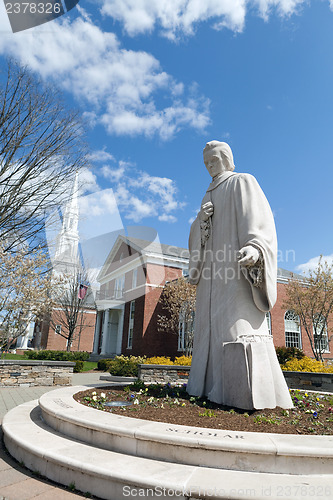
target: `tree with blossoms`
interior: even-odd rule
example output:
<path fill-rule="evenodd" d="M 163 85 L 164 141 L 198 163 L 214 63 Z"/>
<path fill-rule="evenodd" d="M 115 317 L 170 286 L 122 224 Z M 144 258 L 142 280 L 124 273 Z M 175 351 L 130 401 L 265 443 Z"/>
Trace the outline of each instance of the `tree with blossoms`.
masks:
<path fill-rule="evenodd" d="M 14 253 L 6 251 L 6 243 L 0 245 L 0 347 L 1 351 L 10 349 L 15 343 L 18 337 L 26 334 L 31 322 L 36 321 L 48 313 L 51 309 L 53 304 L 52 293 L 52 288 L 58 285 L 59 280 L 55 280 L 48 271 L 48 261 L 45 255 L 40 251 L 36 251 L 32 252 L 23 247 L 18 247 Z"/>

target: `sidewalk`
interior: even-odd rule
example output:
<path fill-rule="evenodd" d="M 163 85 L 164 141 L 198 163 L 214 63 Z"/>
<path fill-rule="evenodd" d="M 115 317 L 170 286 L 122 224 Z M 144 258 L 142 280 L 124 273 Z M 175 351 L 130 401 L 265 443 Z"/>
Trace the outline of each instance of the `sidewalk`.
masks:
<path fill-rule="evenodd" d="M 28 500 L 32 499 L 41 500 L 73 500 L 81 498 L 88 498 L 84 495 L 79 493 L 74 493 L 63 487 L 57 486 L 53 483 L 47 480 L 37 478 L 33 473 L 21 466 L 5 451 L 2 436 L 2 432 L 0 429 L 0 500 Z M 42 387 L 0 388 L 0 422 L 8 411 L 18 405 L 38 398 L 43 394 L 57 387 Z M 100 381 L 101 372 L 96 373 L 83 373 L 73 374 L 72 385 L 112 385 L 109 381 Z"/>

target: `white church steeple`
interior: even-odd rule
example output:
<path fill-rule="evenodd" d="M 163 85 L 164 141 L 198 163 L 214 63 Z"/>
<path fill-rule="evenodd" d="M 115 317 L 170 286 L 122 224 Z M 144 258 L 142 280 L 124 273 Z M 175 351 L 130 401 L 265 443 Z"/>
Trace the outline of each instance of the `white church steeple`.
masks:
<path fill-rule="evenodd" d="M 55 254 L 55 264 L 59 263 L 77 265 L 79 264 L 79 254 L 78 250 L 79 240 L 78 224 L 79 220 L 78 184 L 78 172 L 76 172 L 71 194 L 70 198 L 65 207 L 63 215 L 62 228 L 57 237 L 57 240 Z"/>

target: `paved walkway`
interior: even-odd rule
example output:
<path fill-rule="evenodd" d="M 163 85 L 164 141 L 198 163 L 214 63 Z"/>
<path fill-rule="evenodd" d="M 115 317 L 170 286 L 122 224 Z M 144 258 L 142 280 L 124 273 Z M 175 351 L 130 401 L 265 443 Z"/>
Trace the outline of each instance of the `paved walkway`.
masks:
<path fill-rule="evenodd" d="M 72 492 L 47 480 L 40 479 L 35 476 L 25 468 L 20 466 L 5 450 L 2 437 L 2 432 L 0 428 L 0 500 L 28 500 L 32 499 L 41 500 L 73 500 L 86 497 L 80 493 Z M 22 403 L 37 399 L 43 394 L 49 391 L 56 387 L 24 387 L 22 388 L 0 388 L 0 421 L 9 410 Z M 72 385 L 111 385 L 108 381 L 100 381 L 100 373 L 80 373 L 78 374 L 73 374 Z"/>

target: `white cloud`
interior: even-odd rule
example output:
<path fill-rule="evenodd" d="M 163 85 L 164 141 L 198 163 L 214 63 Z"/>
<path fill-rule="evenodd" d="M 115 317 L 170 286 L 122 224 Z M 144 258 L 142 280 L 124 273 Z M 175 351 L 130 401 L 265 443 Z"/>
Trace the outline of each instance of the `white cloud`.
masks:
<path fill-rule="evenodd" d="M 105 162 L 110 161 L 114 162 L 115 160 L 114 156 L 105 150 L 106 148 L 104 147 L 103 149 L 94 151 L 89 155 L 89 159 L 94 162 Z"/>
<path fill-rule="evenodd" d="M 195 213 L 195 215 L 191 217 L 188 221 L 189 224 L 192 224 L 196 218 L 200 210 L 200 207 L 199 207 L 194 211 Z"/>
<path fill-rule="evenodd" d="M 322 262 L 326 261 L 329 265 L 333 264 L 333 254 L 325 256 L 317 256 L 313 258 L 312 258 L 307 262 L 296 267 L 296 271 L 307 274 L 310 271 L 315 269 L 318 265 L 320 258 L 322 258 Z"/>
<path fill-rule="evenodd" d="M 207 0 L 203 1 L 197 0 L 160 0 L 153 2 L 149 0 L 103 0 L 102 14 L 109 16 L 123 24 L 124 30 L 131 36 L 144 33 L 151 32 L 158 26 L 161 30 L 162 34 L 170 39 L 177 39 L 181 35 L 193 35 L 198 22 L 212 21 L 215 29 L 228 28 L 235 32 L 241 32 L 244 28 L 247 11 L 255 6 L 261 16 L 267 19 L 273 8 L 282 16 L 289 16 L 298 11 L 298 7 L 307 0 Z M 333 0 L 330 0 L 331 8 L 333 4 Z"/>
<path fill-rule="evenodd" d="M 0 53 L 14 56 L 34 70 L 49 82 L 55 83 L 74 95 L 86 107 L 85 115 L 93 125 L 102 123 L 110 133 L 121 135 L 135 135 L 142 134 L 148 136 L 158 134 L 164 139 L 169 139 L 180 129 L 190 127 L 201 131 L 209 122 L 209 101 L 193 94 L 191 89 L 186 90 L 181 82 L 177 81 L 163 70 L 158 60 L 147 52 L 123 49 L 115 34 L 103 31 L 91 22 L 81 8 L 82 16 L 71 22 L 68 16 L 33 29 L 13 34 L 8 31 L 8 22 L 0 21 L 4 31 L 0 40 Z M 165 101 L 165 107 L 158 107 L 157 101 L 161 95 Z M 3 4 L 0 2 L 0 17 L 6 18 Z"/>
<path fill-rule="evenodd" d="M 88 168 L 84 168 L 79 171 L 79 189 L 80 193 L 78 194 L 82 195 L 88 192 L 94 192 L 99 190 L 100 189 L 98 185 L 96 175 L 94 175 L 92 171 Z"/>
<path fill-rule="evenodd" d="M 263 18 L 267 20 L 273 8 L 276 8 L 278 13 L 282 16 L 289 16 L 295 13 L 297 13 L 300 6 L 305 3 L 305 0 L 253 0 L 255 4 L 257 4 L 260 13 Z"/>
<path fill-rule="evenodd" d="M 175 216 L 171 215 L 164 214 L 160 216 L 157 218 L 161 221 L 173 223 L 177 221 L 177 218 Z"/>
<path fill-rule="evenodd" d="M 116 201 L 125 218 L 138 222 L 147 217 L 158 217 L 159 221 L 172 222 L 176 222 L 175 212 L 182 209 L 185 204 L 177 199 L 178 191 L 175 183 L 172 179 L 165 177 L 152 176 L 146 172 L 138 170 L 134 164 L 129 162 L 120 161 L 117 166 L 113 168 L 107 165 L 103 165 L 99 172 L 102 176 L 110 182 L 114 191 Z"/>
<path fill-rule="evenodd" d="M 203 1 L 195 0 L 160 0 L 153 2 L 150 0 L 104 0 L 102 11 L 103 14 L 110 16 L 124 24 L 125 31 L 132 36 L 136 35 L 140 33 L 151 32 L 157 23 L 161 26 L 163 34 L 169 38 L 174 39 L 178 34 L 183 33 L 187 35 L 193 34 L 195 24 L 201 21 L 206 21 L 213 18 L 217 18 L 220 23 L 225 23 L 227 26 L 236 31 L 241 31 L 244 25 L 246 0 L 207 0 Z"/>
<path fill-rule="evenodd" d="M 118 182 L 121 180 L 125 173 L 125 171 L 128 165 L 124 162 L 119 162 L 119 168 L 113 168 L 113 169 L 106 165 L 102 166 L 101 172 L 104 177 L 112 182 Z"/>

